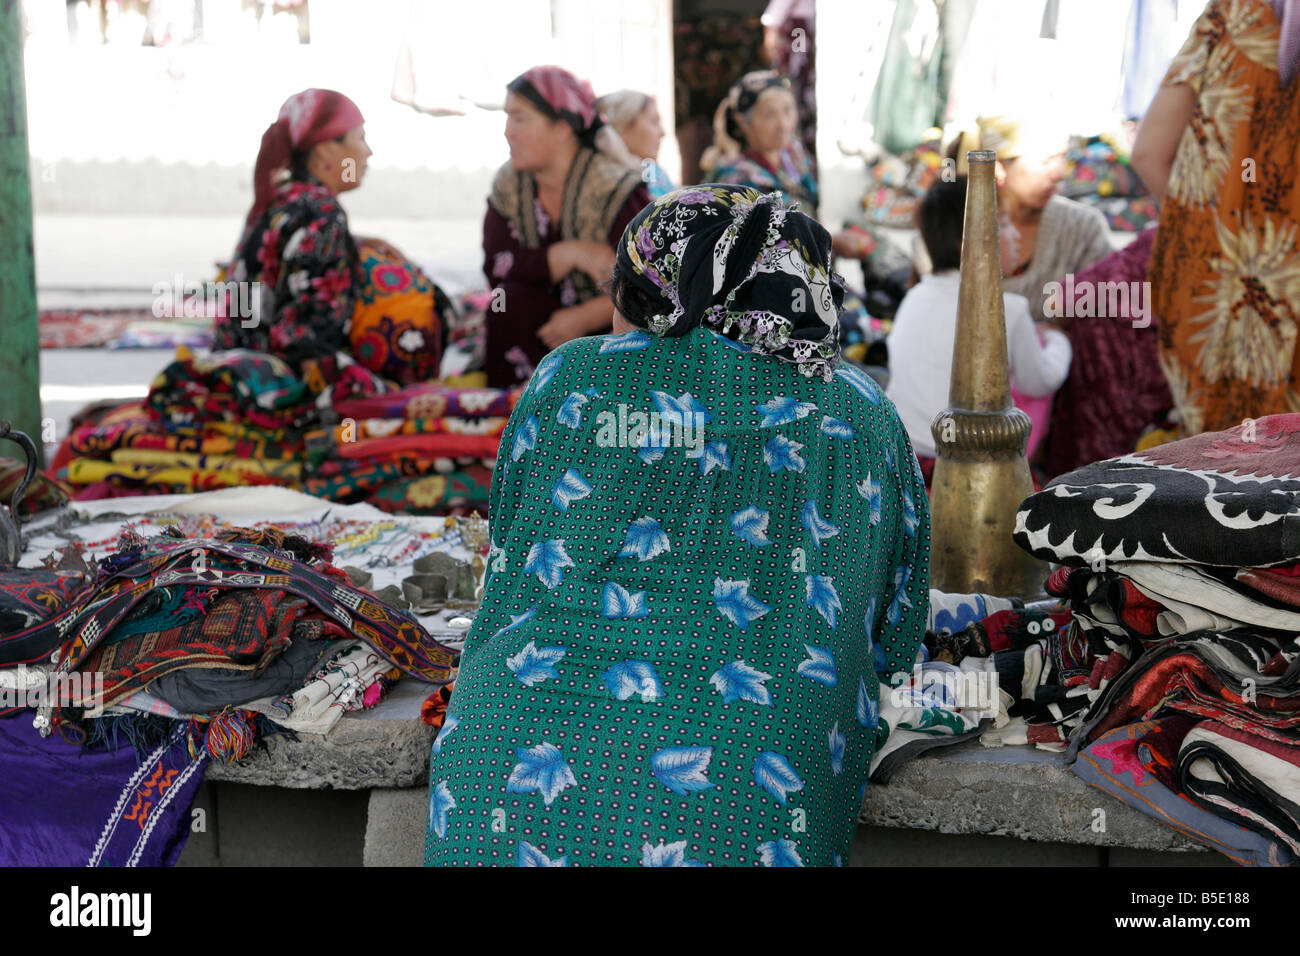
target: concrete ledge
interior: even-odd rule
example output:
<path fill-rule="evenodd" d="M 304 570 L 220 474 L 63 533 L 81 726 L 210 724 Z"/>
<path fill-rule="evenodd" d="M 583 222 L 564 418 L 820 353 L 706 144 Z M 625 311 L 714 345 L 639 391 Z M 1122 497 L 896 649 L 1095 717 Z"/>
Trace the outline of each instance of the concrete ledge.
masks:
<path fill-rule="evenodd" d="M 1025 747 L 984 748 L 976 740 L 932 751 L 904 765 L 887 785 L 869 785 L 859 823 L 879 834 L 882 828 L 972 837 L 1007 838 L 1057 847 L 1062 854 L 1072 847 L 1158 856 L 1169 852 L 1215 856 L 1209 850 L 1084 783 L 1069 770 L 1062 755 Z M 433 688 L 410 679 L 400 681 L 377 709 L 345 715 L 327 736 L 302 734 L 297 741 L 271 737 L 269 749 L 236 766 L 210 766 L 207 781 L 293 789 L 369 790 L 363 857 L 367 866 L 408 866 L 421 864 L 426 817 L 429 748 L 436 732 L 418 719 L 420 705 Z"/>
<path fill-rule="evenodd" d="M 375 788 L 424 787 L 427 783 L 430 747 L 436 731 L 419 720 L 420 705 L 433 689 L 431 685 L 406 678 L 394 685 L 387 698 L 373 710 L 346 714 L 327 735 L 301 733 L 297 741 L 281 736 L 267 738 L 268 751 L 260 751 L 237 765 L 211 764 L 207 772 L 206 780 L 295 789 L 318 789 L 367 790 Z"/>
<path fill-rule="evenodd" d="M 859 821 L 866 825 L 937 831 L 943 833 L 1018 837 L 1024 840 L 1162 851 L 1211 852 L 1153 819 L 1126 806 L 1108 794 L 1088 786 L 1067 767 L 1063 755 L 1026 747 L 985 748 L 976 740 L 932 751 L 904 765 L 886 786 L 869 785 Z"/>

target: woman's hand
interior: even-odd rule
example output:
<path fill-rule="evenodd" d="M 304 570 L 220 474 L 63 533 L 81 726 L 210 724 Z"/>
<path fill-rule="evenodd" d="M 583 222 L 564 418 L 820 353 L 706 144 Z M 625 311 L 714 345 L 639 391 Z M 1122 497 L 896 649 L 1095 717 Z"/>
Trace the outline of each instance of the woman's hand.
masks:
<path fill-rule="evenodd" d="M 552 282 L 557 283 L 577 268 L 576 259 L 581 242 L 574 240 L 565 240 L 552 244 L 547 250 L 547 260 Z"/>
<path fill-rule="evenodd" d="M 609 279 L 615 264 L 615 253 L 611 247 L 602 243 L 590 241 L 575 241 L 578 247 L 574 267 L 588 275 L 597 284 Z"/>
<path fill-rule="evenodd" d="M 536 334 L 548 348 L 553 350 L 568 341 L 588 335 L 587 319 L 581 306 L 559 309 L 552 313 L 550 320 L 539 328 Z"/>

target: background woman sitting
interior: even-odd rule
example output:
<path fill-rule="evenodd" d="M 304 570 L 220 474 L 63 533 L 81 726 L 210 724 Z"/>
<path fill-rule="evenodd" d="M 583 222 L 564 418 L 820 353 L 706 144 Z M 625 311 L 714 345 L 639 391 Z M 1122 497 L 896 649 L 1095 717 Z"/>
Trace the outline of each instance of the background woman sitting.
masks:
<path fill-rule="evenodd" d="M 254 202 L 226 279 L 260 291 L 256 315 L 243 319 L 235 309 L 215 321 L 215 349 L 245 348 L 274 354 L 288 361 L 315 391 L 321 391 L 352 358 L 382 377 L 405 384 L 437 376 L 443 331 L 453 311 L 449 298 L 415 266 L 381 240 L 353 238 L 338 195 L 361 185 L 372 151 L 366 143 L 361 112 L 352 99 L 332 90 L 310 89 L 291 96 L 264 135 L 254 171 Z"/>
<path fill-rule="evenodd" d="M 597 284 L 608 279 L 614 260 L 613 246 L 628 223 L 650 200 L 639 171 L 604 153 L 596 144 L 625 156 L 627 151 L 615 133 L 600 118 L 590 86 L 557 66 L 542 66 L 527 71 L 508 84 L 506 135 L 511 158 L 496 174 L 483 227 L 484 270 L 495 296 L 487 315 L 486 369 L 489 385 L 503 387 L 528 379 L 545 353 L 574 338 L 608 331 L 613 309 L 609 297 L 599 293 Z"/>
<path fill-rule="evenodd" d="M 717 109 L 714 121 L 714 144 L 700 160 L 707 181 L 753 187 L 763 193 L 781 191 L 789 200 L 799 202 L 801 211 L 815 218 L 818 204 L 818 185 L 813 165 L 798 138 L 799 120 L 796 101 L 789 80 L 773 71 L 757 71 L 743 75 Z"/>
<path fill-rule="evenodd" d="M 637 91 L 625 89 L 601 96 L 597 101 L 597 108 L 621 138 L 629 153 L 629 159 L 641 173 L 651 199 L 657 199 L 674 188 L 667 174 L 656 162 L 664 132 L 657 104 L 653 96 Z"/>

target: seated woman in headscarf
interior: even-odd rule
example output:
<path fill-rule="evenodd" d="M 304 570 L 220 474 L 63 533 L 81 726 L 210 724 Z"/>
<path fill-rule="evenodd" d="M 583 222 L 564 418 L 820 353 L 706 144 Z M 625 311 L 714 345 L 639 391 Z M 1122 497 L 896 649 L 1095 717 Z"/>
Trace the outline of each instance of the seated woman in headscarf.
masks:
<path fill-rule="evenodd" d="M 353 237 L 337 195 L 360 186 L 372 151 L 366 143 L 361 112 L 351 99 L 332 90 L 308 89 L 289 98 L 263 137 L 254 172 L 254 202 L 225 280 L 261 292 L 254 299 L 256 314 L 228 308 L 214 326 L 214 349 L 244 348 L 276 355 L 288 362 L 317 393 L 337 378 L 340 368 L 354 360 L 380 377 L 405 385 L 437 376 L 444 328 L 455 312 L 445 293 L 396 250 L 379 240 Z"/>
<path fill-rule="evenodd" d="M 801 211 L 816 217 L 818 202 L 818 186 L 814 167 L 798 137 L 799 119 L 796 102 L 789 79 L 773 71 L 756 71 L 744 75 L 732 87 L 714 115 L 714 143 L 701 159 L 703 173 L 708 181 L 749 186 L 765 193 L 780 191 L 790 200 L 799 202 Z"/>
<path fill-rule="evenodd" d="M 966 154 L 971 149 L 995 150 L 1004 292 L 1024 295 L 1029 301 L 1031 314 L 1036 323 L 1053 319 L 1045 314 L 1049 284 L 1060 281 L 1068 273 L 1076 273 L 1111 253 L 1110 234 L 1106 219 L 1099 210 L 1056 194 L 1065 173 L 1065 140 L 1048 131 L 1035 131 L 1006 116 L 979 118 L 977 129 L 960 135 L 949 148 L 948 157 L 955 161 L 958 176 L 967 175 Z"/>
<path fill-rule="evenodd" d="M 545 358 L 510 418 L 492 488 L 492 541 L 484 599 L 468 638 L 446 722 L 432 746 L 426 864 L 583 865 L 828 865 L 847 861 L 871 759 L 880 738 L 878 673 L 911 669 L 928 613 L 929 514 L 912 447 L 891 404 L 867 376 L 839 361 L 837 315 L 842 288 L 830 269 L 830 236 L 778 196 L 743 187 L 708 185 L 674 190 L 634 218 L 619 244 L 612 282 L 616 334 L 573 341 Z"/>
<path fill-rule="evenodd" d="M 486 370 L 489 386 L 508 387 L 528 378 L 546 353 L 571 339 L 608 331 L 613 304 L 597 288 L 608 277 L 613 264 L 613 246 L 632 217 L 650 201 L 639 171 L 604 151 L 627 155 L 616 134 L 602 122 L 590 85 L 557 66 L 541 66 L 529 70 L 508 84 L 506 136 L 511 158 L 495 175 L 483 229 L 484 271 L 493 289 L 493 302 L 487 313 Z"/>
<path fill-rule="evenodd" d="M 628 151 L 628 161 L 640 171 L 651 199 L 658 199 L 674 188 L 667 174 L 656 162 L 664 132 L 656 101 L 652 96 L 635 90 L 624 89 L 600 97 L 595 104 L 607 122 L 619 135 Z"/>
<path fill-rule="evenodd" d="M 715 114 L 714 127 L 715 141 L 700 160 L 705 177 L 712 182 L 749 186 L 763 193 L 780 192 L 809 216 L 816 217 L 819 199 L 818 186 L 814 165 L 800 141 L 797 104 L 789 79 L 773 71 L 757 71 L 746 74 L 733 86 Z M 875 241 L 864 230 L 844 230 L 832 235 L 832 250 L 838 256 L 865 259 L 875 247 Z"/>

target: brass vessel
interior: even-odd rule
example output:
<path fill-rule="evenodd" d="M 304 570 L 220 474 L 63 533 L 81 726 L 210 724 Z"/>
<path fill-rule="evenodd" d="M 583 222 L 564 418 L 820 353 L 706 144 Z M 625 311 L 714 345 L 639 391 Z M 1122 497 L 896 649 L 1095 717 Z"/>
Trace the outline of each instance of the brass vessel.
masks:
<path fill-rule="evenodd" d="M 1026 454 L 1031 420 L 1011 402 L 998 235 L 994 151 L 974 150 L 967 154 L 969 168 L 962 248 L 959 304 L 948 408 L 935 417 L 930 427 L 937 446 L 931 496 L 932 537 L 931 586 L 949 593 L 979 592 L 1029 598 L 1040 596 L 1049 568 L 1016 545 L 1011 536 L 1018 505 L 1034 491 Z"/>

